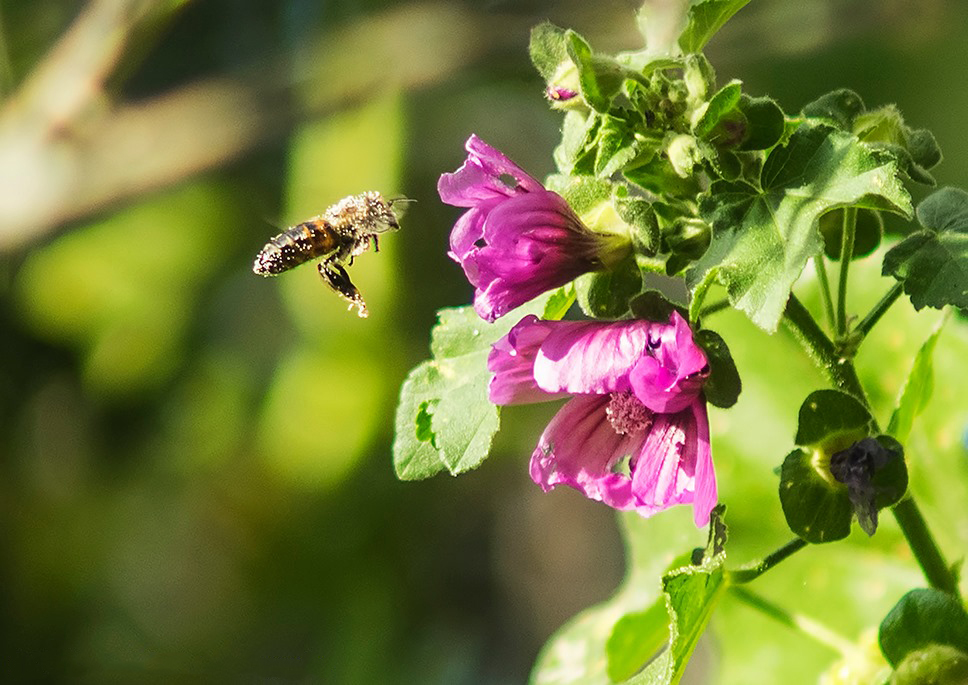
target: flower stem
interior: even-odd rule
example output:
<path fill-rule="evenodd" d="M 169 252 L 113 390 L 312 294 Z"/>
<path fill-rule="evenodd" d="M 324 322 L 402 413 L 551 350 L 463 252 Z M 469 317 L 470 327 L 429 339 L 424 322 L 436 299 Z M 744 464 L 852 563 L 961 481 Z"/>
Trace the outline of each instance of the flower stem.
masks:
<path fill-rule="evenodd" d="M 850 360 L 837 354 L 833 344 L 820 328 L 816 321 L 796 296 L 791 293 L 784 312 L 784 321 L 810 357 L 825 374 L 834 386 L 854 396 L 866 406 L 870 405 L 862 385 Z"/>
<path fill-rule="evenodd" d="M 837 336 L 845 336 L 847 329 L 847 323 L 846 304 L 848 277 L 851 258 L 853 254 L 856 228 L 856 220 L 857 212 L 856 208 L 845 208 L 842 231 L 842 240 L 840 260 L 840 272 L 838 288 L 838 297 L 836 327 Z"/>
<path fill-rule="evenodd" d="M 824 625 L 811 618 L 787 610 L 744 587 L 731 586 L 730 591 L 733 596 L 742 601 L 749 606 L 760 611 L 766 615 L 791 628 L 796 629 L 823 645 L 844 656 L 854 653 L 858 650 L 850 640 Z"/>
<path fill-rule="evenodd" d="M 793 554 L 809 544 L 800 538 L 795 538 L 759 561 L 739 568 L 729 572 L 730 581 L 737 584 L 750 582 Z"/>
<path fill-rule="evenodd" d="M 865 337 L 873 327 L 900 296 L 903 291 L 902 283 L 896 283 L 881 299 L 855 328 L 854 330 L 861 338 Z"/>
<path fill-rule="evenodd" d="M 699 316 L 699 320 L 701 321 L 706 317 L 717 312 L 721 311 L 730 307 L 729 299 L 724 299 L 712 304 L 704 306 L 701 310 Z"/>
<path fill-rule="evenodd" d="M 946 563 L 913 498 L 907 495 L 891 509 L 900 527 L 926 578 L 932 587 L 958 596 L 958 584 L 957 575 Z"/>
<path fill-rule="evenodd" d="M 813 258 L 814 263 L 823 300 L 828 324 L 832 331 L 835 326 L 835 315 L 831 292 L 830 284 L 827 272 L 824 256 L 821 254 Z"/>

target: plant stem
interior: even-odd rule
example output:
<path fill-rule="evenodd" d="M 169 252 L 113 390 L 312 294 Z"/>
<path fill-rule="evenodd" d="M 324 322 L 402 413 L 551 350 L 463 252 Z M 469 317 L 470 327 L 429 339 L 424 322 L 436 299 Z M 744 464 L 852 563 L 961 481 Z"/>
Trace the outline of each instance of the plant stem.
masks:
<path fill-rule="evenodd" d="M 824 304 L 828 324 L 831 330 L 834 330 L 836 323 L 834 308 L 832 299 L 831 290 L 824 257 L 822 253 L 813 259 Z"/>
<path fill-rule="evenodd" d="M 946 563 L 913 498 L 907 495 L 891 509 L 899 525 L 927 580 L 932 587 L 958 597 L 958 577 Z"/>
<path fill-rule="evenodd" d="M 865 337 L 873 327 L 900 296 L 903 291 L 902 285 L 898 282 L 888 291 L 855 328 L 854 332 L 858 334 L 861 338 Z"/>
<path fill-rule="evenodd" d="M 732 582 L 737 584 L 750 582 L 793 554 L 809 544 L 800 538 L 795 538 L 759 561 L 739 568 L 729 572 L 729 577 Z"/>
<path fill-rule="evenodd" d="M 810 357 L 825 374 L 834 386 L 854 396 L 866 406 L 871 406 L 850 360 L 837 354 L 833 344 L 820 328 L 813 317 L 796 296 L 791 293 L 784 312 L 784 321 Z"/>
<path fill-rule="evenodd" d="M 730 307 L 729 299 L 724 299 L 712 304 L 704 306 L 701 310 L 699 316 L 699 320 L 701 321 L 706 317 L 717 312 L 721 311 Z"/>
<path fill-rule="evenodd" d="M 774 603 L 744 587 L 731 586 L 730 591 L 733 596 L 770 617 L 787 626 L 800 631 L 813 639 L 818 643 L 827 647 L 844 656 L 855 653 L 858 649 L 850 640 L 822 624 L 801 614 L 790 612 Z"/>
<path fill-rule="evenodd" d="M 842 240 L 840 260 L 840 272 L 838 288 L 838 297 L 836 327 L 836 336 L 845 336 L 847 328 L 846 301 L 849 269 L 854 247 L 857 212 L 856 208 L 845 208 L 842 231 Z"/>

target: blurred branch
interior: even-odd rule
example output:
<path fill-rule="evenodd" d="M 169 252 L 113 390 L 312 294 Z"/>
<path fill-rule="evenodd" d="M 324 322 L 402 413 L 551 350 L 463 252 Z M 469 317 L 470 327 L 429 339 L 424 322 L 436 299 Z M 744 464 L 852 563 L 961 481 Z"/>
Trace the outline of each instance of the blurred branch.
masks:
<path fill-rule="evenodd" d="M 282 62 L 258 67 L 243 78 L 217 78 L 198 82 L 144 102 L 113 106 L 103 98 L 103 85 L 120 63 L 128 39 L 146 13 L 180 3 L 169 1 L 94 0 L 0 114 L 0 251 L 17 248 L 40 238 L 63 223 L 225 163 L 285 133 L 295 122 L 342 108 L 389 88 L 413 89 L 440 81 L 496 48 L 493 39 L 517 45 L 526 41 L 527 25 L 511 17 L 479 14 L 461 6 L 445 2 L 418 2 L 364 18 L 333 33 L 297 56 L 306 73 L 297 79 Z"/>

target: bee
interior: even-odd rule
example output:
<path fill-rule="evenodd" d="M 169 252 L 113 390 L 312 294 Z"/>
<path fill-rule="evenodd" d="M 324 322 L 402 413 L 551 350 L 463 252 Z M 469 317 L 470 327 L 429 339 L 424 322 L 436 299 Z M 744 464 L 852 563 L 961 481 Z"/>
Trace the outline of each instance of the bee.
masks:
<path fill-rule="evenodd" d="M 344 265 L 351 266 L 355 257 L 366 251 L 372 243 L 378 253 L 378 235 L 388 231 L 400 229 L 392 205 L 397 202 L 411 201 L 405 198 L 386 200 L 379 192 L 371 191 L 346 197 L 327 209 L 323 214 L 296 225 L 274 237 L 263 247 L 253 263 L 253 272 L 267 277 L 277 275 L 299 265 L 317 259 L 321 259 L 317 266 L 318 272 L 326 284 L 349 303 L 349 309 L 356 307 L 359 317 L 365 317 L 369 314 L 362 296 L 350 279 Z"/>

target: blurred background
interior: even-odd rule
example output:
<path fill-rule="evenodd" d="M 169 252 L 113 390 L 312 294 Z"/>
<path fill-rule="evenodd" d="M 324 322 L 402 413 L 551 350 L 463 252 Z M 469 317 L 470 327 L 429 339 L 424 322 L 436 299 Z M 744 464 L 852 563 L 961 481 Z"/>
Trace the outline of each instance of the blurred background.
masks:
<path fill-rule="evenodd" d="M 469 303 L 472 291 L 445 251 L 456 211 L 436 199 L 436 178 L 463 162 L 463 141 L 474 131 L 539 178 L 550 171 L 561 117 L 548 109 L 527 54 L 528 28 L 544 19 L 578 30 L 601 52 L 639 48 L 632 0 L 490 0 L 486 2 L 355 0 L 5 0 L 0 6 L 0 654 L 4 682 L 521 683 L 549 635 L 578 610 L 609 596 L 623 575 L 622 545 L 612 512 L 567 490 L 544 496 L 528 479 L 526 463 L 549 407 L 507 410 L 493 458 L 472 475 L 397 483 L 389 457 L 396 392 L 408 370 L 425 356 L 436 309 Z M 933 130 L 947 158 L 934 172 L 941 185 L 967 186 L 968 6 L 958 1 L 758 0 L 737 15 L 707 49 L 722 82 L 739 77 L 751 95 L 772 94 L 789 113 L 828 90 L 850 86 L 871 106 L 896 102 L 910 125 Z M 722 323 L 747 388 L 736 412 L 713 414 L 714 446 L 738 554 L 761 555 L 786 541 L 772 470 L 790 449 L 799 398 L 770 390 L 780 376 L 807 392 L 822 383 L 805 361 L 763 357 L 766 337 L 729 312 Z M 268 281 L 251 274 L 252 259 L 270 235 L 364 189 L 414 198 L 397 232 L 357 260 L 351 273 L 370 307 L 370 319 L 357 319 L 308 266 Z M 899 310 L 889 339 L 893 356 L 860 361 L 880 407 L 889 407 L 911 356 L 931 327 Z M 946 526 L 968 500 L 965 488 L 934 498 L 925 480 L 926 513 L 949 549 L 966 549 L 966 525 Z M 952 388 L 935 440 L 948 468 L 966 468 L 961 432 L 968 410 Z M 865 598 L 849 629 L 860 631 L 897 600 L 880 574 L 881 595 Z M 956 361 L 965 350 L 963 332 L 954 331 L 938 355 Z M 805 683 L 835 655 L 807 649 Z M 900 585 L 920 582 L 909 559 L 893 570 Z M 890 520 L 877 540 L 886 549 L 903 549 Z M 758 682 L 752 665 L 729 676 L 736 682 Z M 883 293 L 874 264 L 867 301 Z M 762 428 L 758 444 L 748 445 L 749 421 Z M 707 662 L 723 649 L 714 627 Z M 723 606 L 727 618 L 750 610 Z"/>

